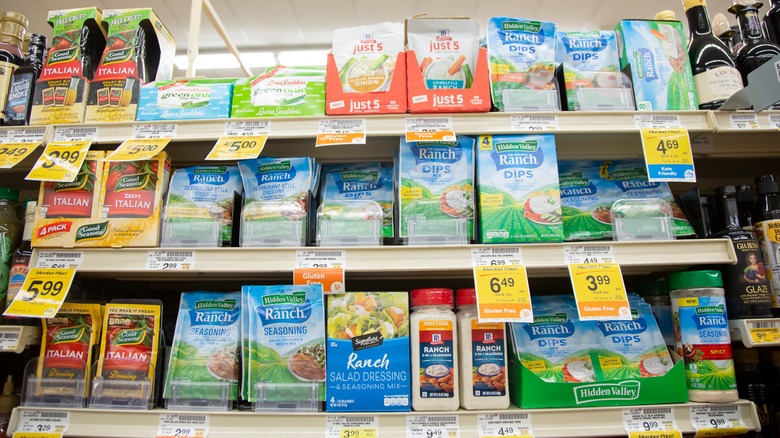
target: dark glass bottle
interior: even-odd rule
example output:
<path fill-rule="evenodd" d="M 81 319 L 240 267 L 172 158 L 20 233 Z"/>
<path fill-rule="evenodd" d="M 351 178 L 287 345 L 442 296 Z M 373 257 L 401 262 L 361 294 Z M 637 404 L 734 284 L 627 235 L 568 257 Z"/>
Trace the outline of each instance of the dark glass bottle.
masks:
<path fill-rule="evenodd" d="M 695 87 L 700 109 L 718 109 L 733 94 L 743 88 L 742 80 L 731 53 L 726 45 L 713 34 L 707 12 L 705 0 L 683 0 L 691 35 L 688 51 L 694 78 Z"/>
<path fill-rule="evenodd" d="M 764 37 L 758 15 L 758 11 L 763 3 L 741 4 L 737 3 L 729 8 L 729 12 L 733 13 L 737 18 L 740 28 L 743 44 L 736 53 L 736 64 L 742 76 L 744 86 L 748 85 L 747 75 L 776 56 L 780 54 L 780 46 L 768 40 Z"/>
<path fill-rule="evenodd" d="M 715 193 L 724 228 L 713 237 L 727 237 L 731 240 L 738 263 L 721 268 L 726 292 L 728 313 L 731 319 L 766 317 L 771 317 L 771 311 L 772 299 L 768 283 L 761 250 L 753 232 L 743 229 L 740 225 L 737 204 L 737 190 L 735 186 L 723 186 L 717 188 Z"/>
<path fill-rule="evenodd" d="M 739 215 L 740 226 L 745 229 L 753 231 L 753 224 L 752 217 L 755 203 L 754 200 L 754 195 L 752 186 L 748 185 L 741 185 L 737 187 L 738 192 L 737 197 L 737 203 Z"/>
<path fill-rule="evenodd" d="M 770 8 L 766 13 L 763 19 L 763 28 L 767 38 L 771 41 L 777 44 L 780 44 L 780 0 L 769 0 Z"/>
<path fill-rule="evenodd" d="M 768 438 L 773 438 L 775 427 L 771 388 L 768 375 L 761 372 L 759 351 L 755 348 L 749 349 L 742 347 L 737 347 L 733 351 L 738 390 L 740 398 L 752 401 L 755 405 L 762 431 L 753 435 Z"/>
<path fill-rule="evenodd" d="M 780 191 L 777 183 L 773 175 L 763 175 L 755 178 L 758 196 L 753 214 L 753 225 L 767 220 L 780 219 Z"/>
<path fill-rule="evenodd" d="M 9 90 L 8 99 L 6 106 L 6 124 L 11 125 L 25 125 L 29 123 L 30 114 L 34 95 L 35 84 L 41 72 L 46 46 L 46 36 L 39 34 L 33 34 L 30 41 L 28 58 L 22 66 L 17 69 L 13 76 Z"/>
<path fill-rule="evenodd" d="M 712 24 L 713 34 L 717 36 L 729 49 L 734 54 L 733 43 L 733 37 L 736 33 L 731 27 L 726 17 L 723 13 L 718 13 L 713 17 Z"/>
<path fill-rule="evenodd" d="M 20 13 L 8 11 L 0 11 L 0 124 L 4 124 L 5 120 L 5 105 L 12 77 L 15 70 L 21 65 L 23 58 L 21 47 L 23 39 L 28 23 L 26 18 Z"/>
<path fill-rule="evenodd" d="M 773 298 L 772 303 L 772 311 L 775 316 L 780 316 L 780 310 L 777 298 L 780 293 L 780 255 L 778 251 L 780 247 L 780 194 L 777 183 L 773 175 L 763 175 L 755 178 L 758 195 L 752 218 L 754 231 L 762 251 L 766 266 L 767 278 Z"/>

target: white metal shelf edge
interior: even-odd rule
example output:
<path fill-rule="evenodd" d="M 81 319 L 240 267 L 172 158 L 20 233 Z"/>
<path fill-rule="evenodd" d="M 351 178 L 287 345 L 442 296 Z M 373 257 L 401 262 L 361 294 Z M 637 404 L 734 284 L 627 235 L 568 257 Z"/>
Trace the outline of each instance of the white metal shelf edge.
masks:
<path fill-rule="evenodd" d="M 754 319 L 733 319 L 729 321 L 732 342 L 742 342 L 747 348 L 760 347 L 771 347 L 780 346 L 780 318 L 758 318 Z M 756 331 L 753 336 L 750 331 Z"/>
<path fill-rule="evenodd" d="M 8 352 L 21 353 L 28 347 L 32 345 L 36 345 L 40 343 L 41 335 L 42 331 L 41 327 L 37 326 L 4 325 L 0 327 L 0 352 Z"/>

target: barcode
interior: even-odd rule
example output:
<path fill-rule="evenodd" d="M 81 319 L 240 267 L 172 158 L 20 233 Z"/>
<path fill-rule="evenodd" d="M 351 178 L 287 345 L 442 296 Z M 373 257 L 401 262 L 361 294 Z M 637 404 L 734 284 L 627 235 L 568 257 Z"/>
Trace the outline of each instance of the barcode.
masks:
<path fill-rule="evenodd" d="M 78 252 L 55 252 L 53 253 L 46 254 L 47 257 L 56 258 L 60 259 L 61 258 L 80 258 L 82 253 Z"/>
<path fill-rule="evenodd" d="M 13 332 L 5 332 L 0 335 L 0 338 L 5 339 L 3 340 L 19 339 L 19 333 Z"/>
<path fill-rule="evenodd" d="M 528 121 L 553 121 L 555 120 L 557 116 L 550 116 L 544 115 L 546 116 L 527 116 Z"/>
<path fill-rule="evenodd" d="M 162 256 L 171 257 L 182 257 L 186 258 L 194 256 L 192 251 L 169 251 L 163 253 Z"/>
<path fill-rule="evenodd" d="M 179 421 L 186 422 L 197 422 L 202 423 L 206 421 L 206 416 L 200 415 L 179 415 L 178 417 Z"/>
<path fill-rule="evenodd" d="M 457 418 L 454 416 L 427 416 L 428 422 L 445 423 L 449 423 L 456 422 Z"/>
<path fill-rule="evenodd" d="M 268 123 L 264 121 L 242 121 L 240 122 L 228 122 L 228 126 L 232 128 L 239 128 L 260 127 L 265 127 Z"/>
<path fill-rule="evenodd" d="M 774 322 L 770 321 L 771 322 L 753 322 L 752 324 L 753 328 L 765 329 L 772 328 L 776 327 Z"/>
<path fill-rule="evenodd" d="M 598 246 L 589 246 L 585 247 L 585 250 L 591 252 L 609 252 L 612 248 L 608 245 L 602 245 Z"/>
<path fill-rule="evenodd" d="M 678 116 L 670 115 L 653 115 L 652 118 L 653 121 L 676 121 L 678 120 Z"/>
<path fill-rule="evenodd" d="M 69 415 L 68 414 L 67 412 L 55 412 L 48 411 L 44 412 L 39 412 L 39 417 L 42 418 L 65 418 Z"/>
<path fill-rule="evenodd" d="M 374 421 L 374 417 L 372 416 L 347 416 L 343 419 L 347 422 L 359 422 L 363 423 L 365 422 L 370 423 Z"/>
<path fill-rule="evenodd" d="M 736 405 L 725 405 L 723 406 L 708 406 L 708 410 L 712 412 L 736 412 L 738 408 Z"/>
<path fill-rule="evenodd" d="M 499 419 L 502 420 L 527 420 L 528 418 L 528 414 L 515 413 L 513 414 L 499 414 Z"/>
<path fill-rule="evenodd" d="M 91 128 L 62 128 L 56 131 L 56 137 L 83 138 L 91 138 L 96 135 L 97 129 L 93 127 Z"/>
<path fill-rule="evenodd" d="M 363 120 L 335 120 L 329 121 L 325 121 L 330 123 L 327 124 L 338 126 L 360 126 L 363 124 Z"/>
<path fill-rule="evenodd" d="M 312 254 L 313 257 L 340 257 L 342 256 L 342 252 L 338 251 L 314 251 Z"/>
<path fill-rule="evenodd" d="M 730 119 L 737 121 L 754 121 L 756 118 L 756 116 L 751 114 L 752 115 L 740 115 L 732 114 Z"/>
<path fill-rule="evenodd" d="M 671 414 L 671 408 L 644 408 L 642 412 L 645 414 Z"/>
<path fill-rule="evenodd" d="M 495 254 L 514 254 L 519 253 L 520 249 L 521 248 L 492 248 L 492 253 Z"/>

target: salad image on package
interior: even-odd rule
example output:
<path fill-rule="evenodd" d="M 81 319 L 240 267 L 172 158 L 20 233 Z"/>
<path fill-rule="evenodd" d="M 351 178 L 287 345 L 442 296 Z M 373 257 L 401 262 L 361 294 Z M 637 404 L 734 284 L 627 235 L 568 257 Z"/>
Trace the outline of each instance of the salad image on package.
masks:
<path fill-rule="evenodd" d="M 504 111 L 507 102 L 517 101 L 519 97 L 512 92 L 520 90 L 555 90 L 554 75 L 556 64 L 556 37 L 557 25 L 551 22 L 537 21 L 508 17 L 494 17 L 489 19 L 486 38 L 489 57 L 489 66 L 491 81 L 492 96 L 494 104 L 499 110 Z"/>
<path fill-rule="evenodd" d="M 344 92 L 355 93 L 380 92 L 388 91 L 393 78 L 398 54 L 404 51 L 404 27 L 403 23 L 384 22 L 377 24 L 339 29 L 334 32 L 332 51 L 338 70 Z"/>
<path fill-rule="evenodd" d="M 431 89 L 450 89 L 471 88 L 479 47 L 479 22 L 471 19 L 451 19 L 419 18 L 407 20 L 407 38 L 410 50 L 414 51 L 420 65 L 426 88 Z"/>

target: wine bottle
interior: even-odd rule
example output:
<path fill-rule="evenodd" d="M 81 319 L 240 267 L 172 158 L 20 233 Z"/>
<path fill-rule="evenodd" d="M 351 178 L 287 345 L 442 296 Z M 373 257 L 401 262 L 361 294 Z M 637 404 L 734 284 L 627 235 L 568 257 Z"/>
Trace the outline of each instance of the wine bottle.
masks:
<path fill-rule="evenodd" d="M 763 25 L 764 31 L 768 39 L 776 44 L 780 44 L 780 0 L 769 0 L 770 8 L 766 13 L 763 19 Z"/>
<path fill-rule="evenodd" d="M 718 109 L 733 94 L 743 88 L 742 79 L 728 48 L 723 42 L 713 35 L 706 7 L 706 0 L 683 0 L 691 35 L 688 49 L 696 92 L 699 102 L 699 109 Z"/>
<path fill-rule="evenodd" d="M 713 34 L 717 36 L 729 49 L 733 54 L 734 50 L 732 37 L 735 35 L 735 31 L 731 27 L 725 15 L 721 13 L 717 13 L 713 18 L 712 23 Z"/>
<path fill-rule="evenodd" d="M 749 0 L 742 0 L 742 3 L 736 3 L 729 8 L 729 12 L 735 14 L 739 23 L 743 44 L 736 54 L 736 64 L 741 74 L 744 85 L 748 86 L 748 74 L 776 56 L 780 54 L 780 46 L 764 38 L 758 16 L 758 11 L 762 4 Z"/>

